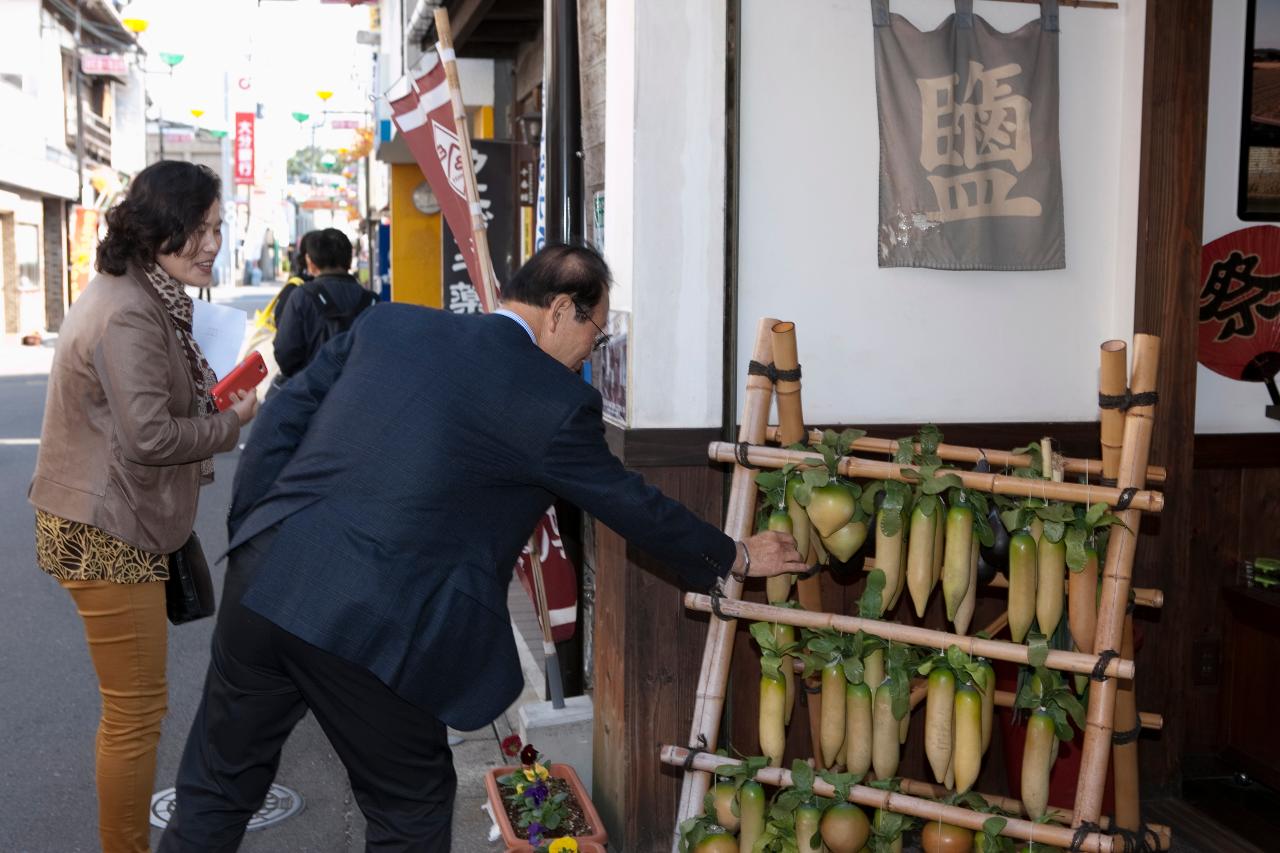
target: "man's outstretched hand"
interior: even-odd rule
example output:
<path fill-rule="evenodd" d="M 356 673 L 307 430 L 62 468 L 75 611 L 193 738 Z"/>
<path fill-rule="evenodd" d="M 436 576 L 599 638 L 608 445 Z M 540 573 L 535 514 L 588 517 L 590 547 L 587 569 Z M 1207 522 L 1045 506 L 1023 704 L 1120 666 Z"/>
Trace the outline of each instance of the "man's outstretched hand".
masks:
<path fill-rule="evenodd" d="M 755 535 L 745 540 L 739 545 L 737 558 L 731 571 L 736 574 L 744 574 L 748 577 L 766 577 L 787 573 L 804 573 L 809 569 L 798 550 L 792 534 L 774 531 L 766 531 Z M 749 555 L 749 560 L 744 560 L 743 550 L 744 546 Z"/>

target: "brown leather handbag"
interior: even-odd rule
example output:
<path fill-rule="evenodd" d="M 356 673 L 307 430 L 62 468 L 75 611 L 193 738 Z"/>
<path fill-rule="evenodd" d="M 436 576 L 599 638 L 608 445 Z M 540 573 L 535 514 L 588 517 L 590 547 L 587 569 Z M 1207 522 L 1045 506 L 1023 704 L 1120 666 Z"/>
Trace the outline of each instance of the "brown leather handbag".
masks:
<path fill-rule="evenodd" d="M 166 583 L 166 607 L 168 619 L 172 624 L 177 625 L 214 615 L 215 609 L 214 593 L 209 567 L 199 539 L 194 531 L 181 549 L 169 555 L 169 577 Z"/>

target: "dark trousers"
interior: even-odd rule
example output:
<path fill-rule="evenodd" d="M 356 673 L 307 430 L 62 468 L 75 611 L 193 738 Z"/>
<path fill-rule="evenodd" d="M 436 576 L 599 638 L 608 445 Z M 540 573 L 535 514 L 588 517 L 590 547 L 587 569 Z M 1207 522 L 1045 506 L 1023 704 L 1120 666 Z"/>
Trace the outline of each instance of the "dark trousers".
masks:
<path fill-rule="evenodd" d="M 203 696 L 180 762 L 175 812 L 156 853 L 180 853 L 236 851 L 249 819 L 261 806 L 278 769 L 283 743 L 310 708 L 347 770 L 355 798 L 367 820 L 366 851 L 446 852 L 450 850 L 452 809 L 456 784 L 445 724 L 395 694 L 368 671 L 305 642 L 241 605 L 241 598 L 275 533 L 269 530 L 231 553 Z"/>

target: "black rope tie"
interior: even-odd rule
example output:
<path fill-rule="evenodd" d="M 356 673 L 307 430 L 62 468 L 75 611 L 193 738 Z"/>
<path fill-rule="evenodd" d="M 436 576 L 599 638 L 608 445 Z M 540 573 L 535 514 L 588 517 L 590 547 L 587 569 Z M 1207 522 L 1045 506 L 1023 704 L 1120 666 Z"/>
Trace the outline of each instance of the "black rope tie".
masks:
<path fill-rule="evenodd" d="M 776 385 L 780 381 L 800 382 L 802 373 L 800 366 L 789 370 L 778 370 L 774 363 L 764 364 L 753 360 L 748 363 L 748 374 L 767 377 L 771 383 Z"/>
<path fill-rule="evenodd" d="M 1128 487 L 1124 489 L 1113 508 L 1117 511 L 1122 511 L 1128 509 L 1133 499 L 1139 491 L 1136 487 Z"/>
<path fill-rule="evenodd" d="M 1114 745 L 1123 745 L 1136 742 L 1140 735 L 1142 727 L 1140 721 L 1135 727 L 1127 731 L 1119 731 L 1113 732 L 1112 739 Z"/>
<path fill-rule="evenodd" d="M 1105 487 L 1114 488 L 1118 486 L 1118 482 L 1115 478 L 1099 477 L 1099 484 Z"/>
<path fill-rule="evenodd" d="M 797 573 L 797 579 L 802 580 L 811 578 L 819 574 L 823 567 L 821 564 L 816 564 L 808 568 L 810 569 L 803 573 Z"/>
<path fill-rule="evenodd" d="M 1111 661 L 1120 657 L 1119 653 L 1113 649 L 1108 649 L 1101 652 L 1090 677 L 1092 681 L 1100 682 L 1104 682 L 1109 679 L 1105 672 Z"/>
<path fill-rule="evenodd" d="M 1126 608 L 1126 615 L 1132 614 L 1136 608 L 1136 591 L 1131 587 L 1129 591 L 1128 600 Z"/>
<path fill-rule="evenodd" d="M 726 616 L 721 609 L 721 602 L 726 599 L 718 585 L 710 594 L 711 608 L 714 615 L 722 621 L 734 621 L 734 617 Z"/>
<path fill-rule="evenodd" d="M 809 681 L 805 681 L 805 693 L 812 695 L 819 694 L 822 690 L 820 682 L 810 683 Z"/>
<path fill-rule="evenodd" d="M 1153 406 L 1158 403 L 1158 393 L 1154 391 L 1143 392 L 1135 394 L 1126 388 L 1125 394 L 1113 395 L 1099 394 L 1099 408 L 1107 410 L 1114 410 L 1127 411 L 1132 407 Z"/>
<path fill-rule="evenodd" d="M 1101 831 L 1100 824 L 1089 822 L 1082 822 L 1075 832 L 1069 850 L 1072 853 L 1080 853 L 1086 840 L 1088 835 Z"/>
<path fill-rule="evenodd" d="M 761 470 L 760 466 L 755 465 L 749 461 L 749 453 L 751 446 L 748 442 L 737 442 L 735 454 L 737 462 L 740 466 L 751 469 Z"/>
<path fill-rule="evenodd" d="M 699 745 L 689 747 L 686 757 L 683 763 L 683 767 L 686 772 L 692 771 L 694 762 L 699 754 L 707 753 L 708 742 L 705 733 L 699 733 L 698 738 Z"/>

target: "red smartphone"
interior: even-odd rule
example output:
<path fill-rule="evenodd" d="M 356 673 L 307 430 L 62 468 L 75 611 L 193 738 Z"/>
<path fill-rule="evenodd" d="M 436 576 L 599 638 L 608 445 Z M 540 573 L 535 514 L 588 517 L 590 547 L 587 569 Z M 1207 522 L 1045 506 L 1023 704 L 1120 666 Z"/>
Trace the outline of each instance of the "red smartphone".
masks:
<path fill-rule="evenodd" d="M 232 391 L 249 391 L 256 387 L 267 375 L 267 369 L 261 355 L 255 350 L 212 388 L 216 407 L 221 411 L 226 411 L 233 403 Z"/>

